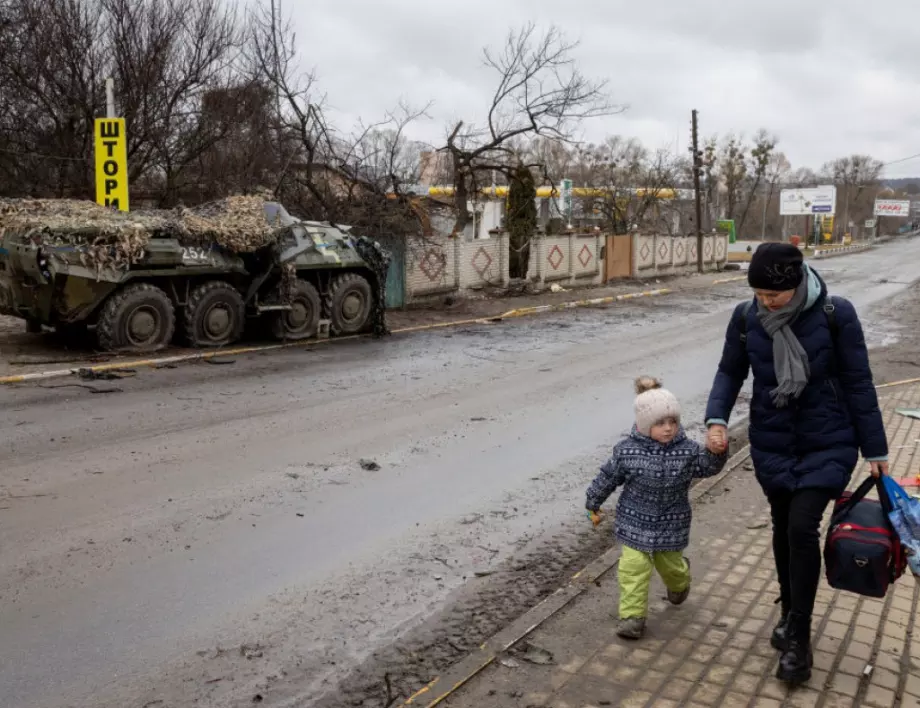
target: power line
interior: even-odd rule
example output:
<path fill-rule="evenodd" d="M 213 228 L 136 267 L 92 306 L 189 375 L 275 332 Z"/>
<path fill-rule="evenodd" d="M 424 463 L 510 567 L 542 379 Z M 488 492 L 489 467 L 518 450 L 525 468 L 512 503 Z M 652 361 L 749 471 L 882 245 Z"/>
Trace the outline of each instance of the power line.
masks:
<path fill-rule="evenodd" d="M 905 162 L 915 159 L 920 158 L 920 153 L 907 157 L 883 163 L 883 166 L 888 166 Z"/>
<path fill-rule="evenodd" d="M 67 156 L 61 156 L 42 153 L 34 151 L 20 151 L 0 148 L 0 153 L 3 153 L 23 157 L 36 157 L 44 159 L 56 160 L 60 161 L 89 162 L 89 158 L 83 158 Z"/>

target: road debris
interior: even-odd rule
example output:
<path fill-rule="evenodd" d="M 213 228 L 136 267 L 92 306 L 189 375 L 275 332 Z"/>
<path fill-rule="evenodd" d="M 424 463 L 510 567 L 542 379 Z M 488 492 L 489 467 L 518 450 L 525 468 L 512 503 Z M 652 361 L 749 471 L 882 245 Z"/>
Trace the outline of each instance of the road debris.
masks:
<path fill-rule="evenodd" d="M 554 657 L 552 653 L 547 650 L 525 641 L 520 647 L 514 651 L 515 656 L 526 662 L 536 665 L 550 665 L 554 663 Z"/>
<path fill-rule="evenodd" d="M 381 469 L 380 465 L 376 461 L 369 459 L 363 458 L 358 462 L 361 468 L 366 471 L 377 471 Z"/>
<path fill-rule="evenodd" d="M 98 380 L 102 381 L 117 380 L 133 377 L 137 375 L 136 369 L 126 368 L 120 368 L 103 371 L 98 371 L 88 368 L 81 368 L 76 371 L 76 375 L 82 380 L 87 381 L 94 381 Z"/>
<path fill-rule="evenodd" d="M 57 385 L 40 385 L 37 387 L 50 390 L 65 388 L 80 388 L 85 389 L 94 394 L 105 394 L 119 392 L 123 392 L 123 389 L 116 387 L 100 388 L 91 386 L 84 384 L 61 384 Z"/>
<path fill-rule="evenodd" d="M 247 660 L 251 660 L 257 658 L 262 658 L 264 654 L 264 648 L 258 644 L 244 644 L 240 646 L 240 655 Z"/>

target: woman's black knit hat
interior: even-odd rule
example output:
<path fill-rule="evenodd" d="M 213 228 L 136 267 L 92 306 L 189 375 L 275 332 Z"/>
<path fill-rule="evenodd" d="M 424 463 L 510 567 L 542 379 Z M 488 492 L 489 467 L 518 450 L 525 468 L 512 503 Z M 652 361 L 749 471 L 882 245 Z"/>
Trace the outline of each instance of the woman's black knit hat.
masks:
<path fill-rule="evenodd" d="M 787 243 L 763 243 L 753 254 L 748 273 L 748 280 L 750 287 L 761 290 L 780 291 L 792 290 L 798 287 L 804 277 L 803 260 L 802 253 L 798 247 Z"/>

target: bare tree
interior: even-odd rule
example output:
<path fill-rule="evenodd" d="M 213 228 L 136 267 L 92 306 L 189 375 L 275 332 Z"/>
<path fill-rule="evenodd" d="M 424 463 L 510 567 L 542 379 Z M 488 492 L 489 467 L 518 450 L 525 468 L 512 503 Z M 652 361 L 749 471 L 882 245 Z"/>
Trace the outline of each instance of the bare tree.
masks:
<path fill-rule="evenodd" d="M 0 190 L 7 194 L 91 197 L 93 192 L 93 131 L 95 118 L 105 115 L 104 77 L 115 77 L 117 102 L 128 125 L 128 161 L 133 191 L 155 191 L 163 203 L 175 203 L 182 188 L 202 182 L 195 163 L 229 132 L 227 121 L 203 120 L 203 99 L 209 92 L 234 85 L 233 67 L 241 35 L 235 12 L 219 0 L 79 0 L 6 0 L 3 10 L 5 60 L 0 63 Z"/>
<path fill-rule="evenodd" d="M 775 221 L 771 221 L 771 216 L 778 216 L 779 209 L 774 210 L 772 205 L 774 199 L 781 187 L 788 179 L 791 169 L 791 165 L 783 152 L 772 152 L 764 177 L 766 185 L 765 194 L 762 199 L 761 230 L 761 237 L 765 239 L 769 230 L 771 235 L 775 235 Z"/>
<path fill-rule="evenodd" d="M 631 225 L 671 230 L 670 220 L 663 218 L 673 203 L 673 195 L 669 193 L 677 187 L 683 167 L 673 155 L 665 150 L 650 151 L 637 140 L 611 136 L 601 146 L 591 146 L 582 152 L 591 174 L 585 185 L 595 187 L 599 192 L 586 199 L 586 207 L 603 215 L 606 228 L 614 233 L 626 233 Z"/>
<path fill-rule="evenodd" d="M 133 176 L 145 173 L 159 188 L 161 205 L 168 206 L 177 203 L 185 190 L 199 188 L 203 180 L 194 165 L 209 151 L 231 133 L 240 116 L 234 111 L 213 111 L 215 96 L 240 86 L 234 67 L 240 55 L 244 31 L 233 7 L 218 0 L 188 0 L 165 2 L 161 0 L 100 0 L 110 25 L 114 70 L 119 99 L 130 128 L 128 150 L 130 171 Z M 212 110 L 205 115 L 203 109 L 207 96 L 212 97 Z M 261 111 L 257 101 L 252 110 Z"/>
<path fill-rule="evenodd" d="M 458 121 L 450 130 L 443 150 L 451 156 L 453 167 L 454 197 L 457 214 L 455 233 L 462 232 L 470 220 L 469 199 L 479 191 L 481 175 L 495 171 L 508 175 L 518 164 L 511 144 L 514 139 L 527 136 L 544 136 L 565 142 L 571 140 L 574 128 L 580 121 L 617 112 L 605 96 L 606 83 L 587 79 L 575 67 L 572 52 L 577 45 L 566 40 L 557 28 L 551 28 L 541 35 L 532 23 L 510 32 L 501 51 L 484 50 L 484 61 L 499 77 L 484 124 L 478 126 L 472 122 Z"/>
<path fill-rule="evenodd" d="M 723 215 L 725 219 L 735 219 L 743 199 L 744 187 L 748 174 L 748 165 L 746 160 L 743 139 L 729 134 L 722 144 L 717 157 L 716 172 L 720 183 L 725 192 L 725 209 Z"/>
<path fill-rule="evenodd" d="M 289 20 L 278 15 L 276 0 L 266 0 L 251 13 L 248 58 L 249 71 L 270 87 L 275 96 L 276 141 L 281 163 L 274 191 L 304 216 L 350 225 L 380 237 L 419 231 L 419 211 L 403 187 L 417 178 L 422 147 L 406 138 L 406 127 L 426 115 L 427 107 L 416 109 L 402 103 L 376 123 L 359 125 L 349 132 L 340 131 L 327 119 L 324 109 L 325 97 L 319 92 L 315 73 L 300 69 L 294 31 Z"/>
<path fill-rule="evenodd" d="M 537 136 L 525 143 L 524 147 L 519 151 L 520 161 L 527 164 L 540 166 L 544 183 L 549 186 L 556 186 L 565 178 L 573 179 L 576 185 L 586 186 L 589 176 L 586 171 L 586 164 L 583 158 L 583 149 L 551 137 Z"/>
<path fill-rule="evenodd" d="M 741 233 L 747 220 L 752 205 L 765 182 L 777 139 L 764 130 L 760 130 L 749 144 L 743 136 L 728 135 L 721 141 L 711 137 L 705 144 L 703 162 L 707 193 L 711 207 L 711 219 L 720 217 L 736 221 L 736 230 Z M 724 203 L 719 199 L 724 194 Z"/>
<path fill-rule="evenodd" d="M 752 204 L 761 186 L 766 179 L 766 174 L 770 166 L 771 161 L 778 139 L 774 136 L 768 134 L 766 130 L 760 130 L 755 137 L 752 145 L 747 151 L 746 159 L 747 165 L 746 171 L 747 179 L 742 182 L 741 189 L 743 193 L 743 206 L 737 226 L 737 231 L 742 232 Z"/>
<path fill-rule="evenodd" d="M 704 230 L 709 230 L 718 218 L 721 199 L 718 170 L 719 166 L 719 154 L 717 137 L 710 137 L 704 143 L 702 153 L 702 166 L 703 188 L 706 207 L 706 218 L 709 223 L 699 225 Z M 691 172 L 692 164 L 688 166 L 688 177 Z"/>
<path fill-rule="evenodd" d="M 789 187 L 796 188 L 812 188 L 820 185 L 821 179 L 815 171 L 807 167 L 803 167 L 797 169 L 790 174 L 787 182 Z"/>
<path fill-rule="evenodd" d="M 860 199 L 867 189 L 877 188 L 880 176 L 884 165 L 881 161 L 866 155 L 855 154 L 850 156 L 837 159 L 828 163 L 822 168 L 822 172 L 828 177 L 837 188 L 843 190 L 844 209 L 843 230 L 848 228 L 852 206 L 860 216 L 868 215 L 866 205 L 861 203 Z"/>
<path fill-rule="evenodd" d="M 109 64 L 104 42 L 104 24 L 98 4 L 93 2 L 73 3 L 62 0 L 9 0 L 4 4 L 2 44 L 5 57 L 0 63 L 0 168 L 2 192 L 10 195 L 87 196 L 91 193 L 93 121 L 105 99 L 98 72 Z"/>
<path fill-rule="evenodd" d="M 228 195 L 270 191 L 274 186 L 279 165 L 273 137 L 274 121 L 274 94 L 267 85 L 254 80 L 246 84 L 208 91 L 202 98 L 201 119 L 204 131 L 214 134 L 221 131 L 222 137 L 203 153 L 191 169 L 197 182 L 197 190 L 202 200 L 214 200 Z"/>

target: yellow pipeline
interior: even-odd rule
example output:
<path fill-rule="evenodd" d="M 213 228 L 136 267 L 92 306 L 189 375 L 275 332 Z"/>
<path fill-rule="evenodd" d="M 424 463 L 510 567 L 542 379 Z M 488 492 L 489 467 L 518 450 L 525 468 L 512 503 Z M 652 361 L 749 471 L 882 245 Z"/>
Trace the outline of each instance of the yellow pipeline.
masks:
<path fill-rule="evenodd" d="M 587 198 L 591 197 L 598 198 L 608 195 L 611 190 L 599 188 L 572 187 L 572 198 Z M 479 190 L 481 195 L 501 198 L 506 198 L 510 189 L 506 186 L 497 186 L 493 187 L 485 187 Z M 431 186 L 428 190 L 428 195 L 434 197 L 448 197 L 453 196 L 454 190 L 453 186 L 439 186 Z M 538 198 L 562 197 L 561 191 L 557 188 L 543 186 L 537 188 L 536 193 Z M 671 189 L 660 189 L 657 196 L 662 199 L 672 199 L 678 196 L 678 191 Z M 647 191 L 644 187 L 632 190 L 639 197 Z"/>

